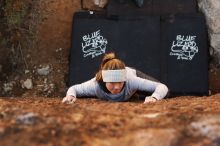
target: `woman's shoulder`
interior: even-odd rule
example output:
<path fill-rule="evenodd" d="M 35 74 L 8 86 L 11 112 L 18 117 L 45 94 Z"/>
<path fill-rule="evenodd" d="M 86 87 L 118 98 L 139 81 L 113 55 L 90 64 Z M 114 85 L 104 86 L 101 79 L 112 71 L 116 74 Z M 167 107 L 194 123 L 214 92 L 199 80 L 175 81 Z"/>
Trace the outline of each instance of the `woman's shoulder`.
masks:
<path fill-rule="evenodd" d="M 125 69 L 126 69 L 127 78 L 128 76 L 129 78 L 133 76 L 136 76 L 136 70 L 135 69 L 130 67 L 126 67 Z"/>
<path fill-rule="evenodd" d="M 95 77 L 82 83 L 80 84 L 84 84 L 94 86 L 98 85 L 98 82 L 97 82 Z"/>
<path fill-rule="evenodd" d="M 131 67 L 126 66 L 125 68 L 127 72 L 135 73 L 136 75 L 136 69 L 135 69 Z"/>

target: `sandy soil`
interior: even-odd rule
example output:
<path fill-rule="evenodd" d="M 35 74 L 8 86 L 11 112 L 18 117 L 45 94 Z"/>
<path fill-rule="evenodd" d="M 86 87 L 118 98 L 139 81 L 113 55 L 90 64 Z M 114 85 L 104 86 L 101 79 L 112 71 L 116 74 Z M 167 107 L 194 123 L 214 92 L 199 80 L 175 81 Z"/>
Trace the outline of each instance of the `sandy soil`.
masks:
<path fill-rule="evenodd" d="M 170 99 L 166 99 L 153 103 L 144 105 L 141 101 L 137 100 L 126 102 L 116 103 L 89 98 L 78 99 L 75 104 L 69 105 L 61 104 L 61 98 L 34 98 L 30 97 L 24 98 L 0 98 L 0 145 L 8 146 L 17 145 L 27 146 L 42 145 L 63 145 L 102 146 L 117 145 L 126 146 L 132 144 L 137 145 L 140 137 L 134 137 L 135 133 L 143 134 L 141 137 L 145 137 L 144 132 L 152 134 L 165 144 L 169 138 L 166 140 L 160 138 L 160 130 L 163 130 L 162 134 L 163 138 L 167 133 L 174 137 L 169 144 L 172 145 L 186 146 L 197 145 L 213 145 L 217 143 L 209 138 L 196 134 L 190 126 L 191 123 L 197 121 L 199 118 L 220 115 L 220 94 L 208 97 L 179 97 Z M 32 115 L 27 118 L 22 120 L 19 116 L 23 116 L 28 113 Z M 161 145 L 157 140 L 152 139 L 152 145 Z M 142 146 L 150 142 L 143 141 Z"/>

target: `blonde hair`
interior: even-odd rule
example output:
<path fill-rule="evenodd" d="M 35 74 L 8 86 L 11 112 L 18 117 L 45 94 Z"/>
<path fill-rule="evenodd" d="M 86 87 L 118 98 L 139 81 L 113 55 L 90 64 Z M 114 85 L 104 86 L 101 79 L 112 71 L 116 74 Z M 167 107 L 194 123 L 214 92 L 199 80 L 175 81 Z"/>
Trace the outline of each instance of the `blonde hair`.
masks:
<path fill-rule="evenodd" d="M 124 62 L 119 59 L 116 58 L 114 53 L 109 53 L 105 54 L 102 60 L 99 71 L 96 74 L 96 81 L 103 81 L 102 76 L 102 70 L 112 70 L 125 69 L 125 65 Z"/>

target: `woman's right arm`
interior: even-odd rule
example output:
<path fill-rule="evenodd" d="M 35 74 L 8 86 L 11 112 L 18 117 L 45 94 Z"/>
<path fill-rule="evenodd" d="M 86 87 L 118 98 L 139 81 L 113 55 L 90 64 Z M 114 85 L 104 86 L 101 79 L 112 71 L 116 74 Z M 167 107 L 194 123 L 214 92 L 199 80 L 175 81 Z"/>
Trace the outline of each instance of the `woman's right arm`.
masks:
<path fill-rule="evenodd" d="M 76 101 L 76 97 L 87 96 L 94 96 L 96 95 L 96 91 L 97 83 L 95 79 L 96 78 L 94 78 L 90 80 L 80 84 L 74 85 L 69 88 L 67 92 L 66 97 L 64 97 L 62 102 L 65 103 L 72 103 Z"/>

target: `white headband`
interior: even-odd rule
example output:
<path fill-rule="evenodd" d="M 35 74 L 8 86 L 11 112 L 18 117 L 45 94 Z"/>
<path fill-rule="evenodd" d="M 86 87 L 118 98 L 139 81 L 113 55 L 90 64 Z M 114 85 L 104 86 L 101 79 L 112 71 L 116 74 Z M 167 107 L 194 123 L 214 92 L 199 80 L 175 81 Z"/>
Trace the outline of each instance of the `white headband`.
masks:
<path fill-rule="evenodd" d="M 122 82 L 126 81 L 126 71 L 125 69 L 122 69 L 118 70 L 102 70 L 102 74 L 103 82 Z"/>

